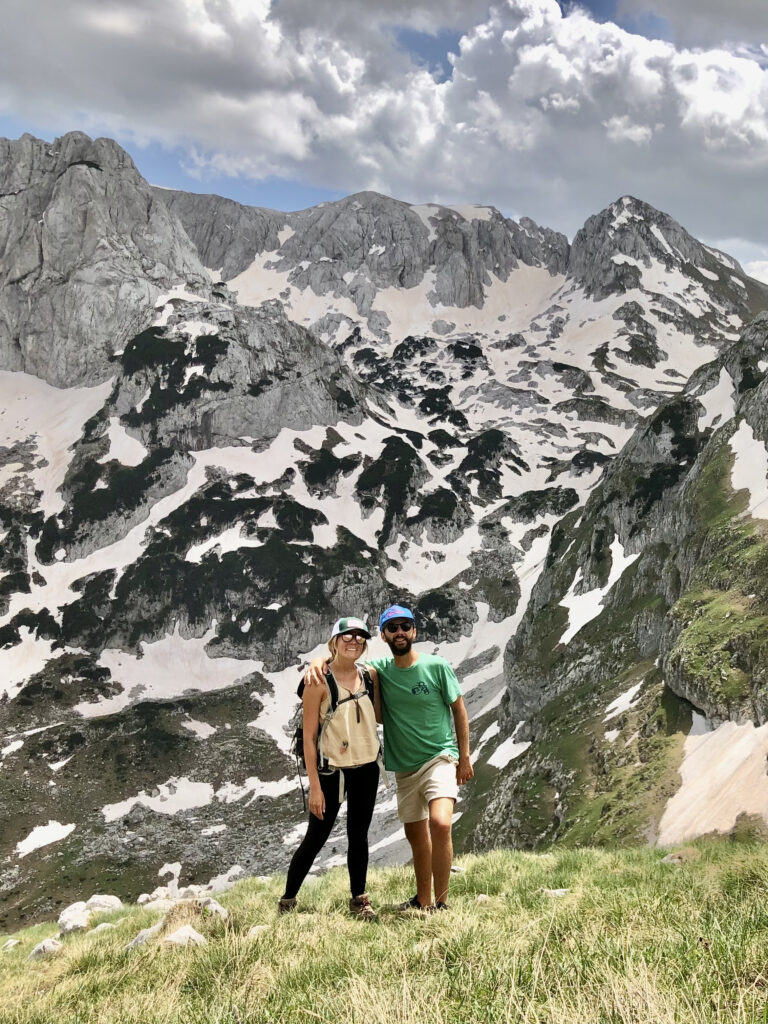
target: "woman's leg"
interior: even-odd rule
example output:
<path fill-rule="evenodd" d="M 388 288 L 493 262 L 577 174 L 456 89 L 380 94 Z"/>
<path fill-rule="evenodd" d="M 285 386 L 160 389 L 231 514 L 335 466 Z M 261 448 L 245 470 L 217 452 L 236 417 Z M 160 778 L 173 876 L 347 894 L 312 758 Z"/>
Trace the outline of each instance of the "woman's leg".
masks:
<path fill-rule="evenodd" d="M 329 836 L 337 817 L 339 809 L 339 777 L 337 771 L 330 775 L 320 775 L 320 782 L 325 798 L 325 812 L 322 821 L 310 812 L 307 831 L 303 840 L 291 859 L 288 871 L 285 891 L 283 899 L 293 899 L 298 892 L 317 855 L 323 847 Z"/>
<path fill-rule="evenodd" d="M 350 881 L 351 895 L 356 898 L 366 891 L 366 885 L 368 862 L 368 832 L 372 818 L 379 779 L 379 767 L 377 761 L 356 768 L 345 770 L 347 797 L 347 820 L 348 854 L 347 858 Z"/>

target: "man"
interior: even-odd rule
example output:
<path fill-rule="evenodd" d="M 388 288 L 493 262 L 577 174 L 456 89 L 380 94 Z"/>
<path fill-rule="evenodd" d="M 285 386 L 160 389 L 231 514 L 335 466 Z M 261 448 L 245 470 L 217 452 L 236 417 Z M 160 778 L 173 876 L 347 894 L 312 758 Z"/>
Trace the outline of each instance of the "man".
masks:
<path fill-rule="evenodd" d="M 457 678 L 445 659 L 415 651 L 416 626 L 412 612 L 403 606 L 393 605 L 382 612 L 378 627 L 392 654 L 391 658 L 375 658 L 368 664 L 375 671 L 377 718 L 384 726 L 385 767 L 396 773 L 398 813 L 412 851 L 417 890 L 416 895 L 402 905 L 402 909 L 446 909 L 452 857 L 452 815 L 459 787 L 474 776 L 469 754 L 469 730 L 468 717 Z M 309 681 L 320 682 L 324 662 L 315 658 L 308 674 Z M 454 740 L 451 717 L 456 735 Z"/>

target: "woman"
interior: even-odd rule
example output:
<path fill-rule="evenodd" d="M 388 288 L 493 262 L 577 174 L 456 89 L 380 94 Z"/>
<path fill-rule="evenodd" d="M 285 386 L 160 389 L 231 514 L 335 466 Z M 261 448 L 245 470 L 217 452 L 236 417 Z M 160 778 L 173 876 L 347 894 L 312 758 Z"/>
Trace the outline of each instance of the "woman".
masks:
<path fill-rule="evenodd" d="M 277 907 L 280 914 L 294 909 L 298 892 L 317 855 L 329 837 L 345 794 L 347 799 L 348 866 L 351 892 L 349 907 L 351 913 L 363 919 L 375 918 L 375 912 L 365 891 L 368 862 L 368 835 L 379 779 L 379 741 L 372 698 L 356 662 L 365 652 L 371 635 L 362 619 L 347 616 L 334 624 L 328 645 L 331 659 L 328 668 L 329 679 L 325 686 L 305 686 L 303 693 L 303 747 L 309 786 L 309 820 L 306 835 L 290 862 L 285 892 Z M 335 682 L 338 692 L 338 703 L 334 712 L 331 688 Z"/>

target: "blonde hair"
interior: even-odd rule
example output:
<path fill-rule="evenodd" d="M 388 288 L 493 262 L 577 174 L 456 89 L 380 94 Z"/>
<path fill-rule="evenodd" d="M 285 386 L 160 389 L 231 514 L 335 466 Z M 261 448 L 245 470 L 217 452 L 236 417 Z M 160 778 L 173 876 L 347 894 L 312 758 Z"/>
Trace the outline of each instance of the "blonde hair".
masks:
<path fill-rule="evenodd" d="M 334 660 L 336 656 L 338 648 L 339 636 L 343 634 L 338 634 L 338 635 L 331 637 L 328 642 L 328 648 L 331 660 Z M 358 658 L 363 656 L 367 652 L 368 644 L 367 639 L 362 646 Z"/>

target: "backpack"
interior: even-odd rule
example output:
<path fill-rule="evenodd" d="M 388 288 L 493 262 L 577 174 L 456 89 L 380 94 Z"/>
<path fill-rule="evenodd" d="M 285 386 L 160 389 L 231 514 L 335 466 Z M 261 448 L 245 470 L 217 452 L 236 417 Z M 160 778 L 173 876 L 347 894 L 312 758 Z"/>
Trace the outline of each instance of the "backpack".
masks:
<path fill-rule="evenodd" d="M 324 677 L 331 697 L 329 707 L 320 725 L 317 740 L 317 766 L 319 774 L 332 774 L 336 769 L 332 768 L 326 759 L 321 757 L 320 750 L 323 733 L 340 705 L 367 697 L 374 703 L 374 690 L 373 681 L 366 667 L 361 666 L 357 669 L 365 687 L 365 692 L 352 695 L 340 699 L 338 685 L 332 673 L 328 671 Z M 296 760 L 298 777 L 300 782 L 305 809 L 306 801 L 303 784 L 301 780 L 302 769 L 306 775 L 306 764 L 304 755 L 303 718 L 303 704 L 299 703 L 292 720 L 293 731 L 290 750 Z M 304 677 L 297 688 L 297 696 L 302 699 L 305 687 Z"/>

